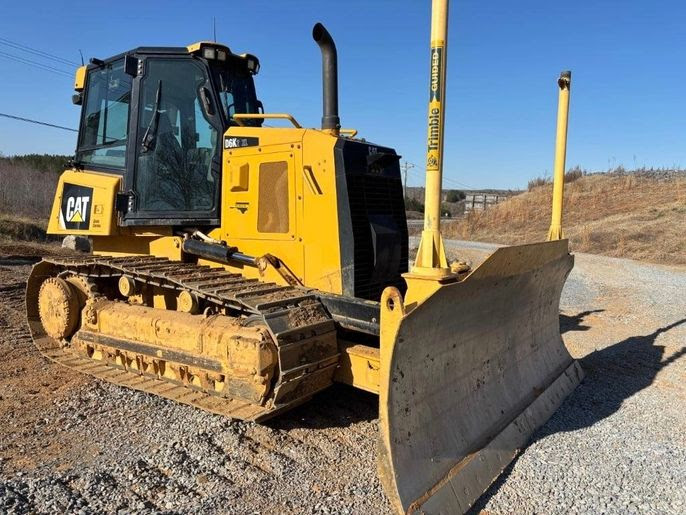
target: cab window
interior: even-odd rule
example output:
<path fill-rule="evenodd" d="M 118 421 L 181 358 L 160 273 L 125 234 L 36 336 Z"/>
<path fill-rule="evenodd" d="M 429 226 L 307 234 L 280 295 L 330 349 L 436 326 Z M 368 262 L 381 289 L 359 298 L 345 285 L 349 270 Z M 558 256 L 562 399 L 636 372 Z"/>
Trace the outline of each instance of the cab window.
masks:
<path fill-rule="evenodd" d="M 258 102 L 256 97 L 255 88 L 252 76 L 243 62 L 236 59 L 225 64 L 221 63 L 213 63 L 212 68 L 222 106 L 224 116 L 230 126 L 239 125 L 231 118 L 236 114 L 258 114 Z M 263 121 L 257 119 L 253 120 L 245 120 L 243 125 L 254 126 L 260 126 Z"/>
<path fill-rule="evenodd" d="M 76 160 L 83 164 L 100 166 L 117 169 L 124 169 L 127 144 L 129 109 L 131 94 L 132 78 L 124 72 L 124 60 L 120 59 L 111 63 L 89 70 L 86 84 L 85 103 Z"/>

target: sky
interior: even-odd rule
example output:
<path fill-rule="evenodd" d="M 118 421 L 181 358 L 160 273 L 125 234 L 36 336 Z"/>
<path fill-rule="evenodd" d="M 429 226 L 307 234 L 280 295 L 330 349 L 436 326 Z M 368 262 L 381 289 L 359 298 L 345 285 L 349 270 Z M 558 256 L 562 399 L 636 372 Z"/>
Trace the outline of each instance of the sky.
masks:
<path fill-rule="evenodd" d="M 521 188 L 533 177 L 550 176 L 553 163 L 559 72 L 572 69 L 572 81 L 567 165 L 598 171 L 618 166 L 686 167 L 686 106 L 684 102 L 686 31 L 682 28 L 686 13 L 684 0 L 577 0 L 569 3 L 546 0 L 453 0 L 450 7 L 446 105 L 444 186 L 458 188 Z M 408 178 L 409 185 L 422 185 L 425 156 L 429 60 L 430 0 L 264 1 L 72 1 L 33 1 L 1 3 L 0 17 L 0 112 L 77 128 L 80 107 L 71 104 L 72 77 L 17 62 L 6 55 L 33 60 L 72 73 L 75 67 L 59 61 L 25 53 L 6 43 L 19 44 L 78 63 L 80 49 L 86 59 L 107 57 L 140 46 L 182 46 L 212 37 L 212 18 L 216 19 L 217 39 L 237 53 L 249 52 L 258 56 L 262 66 L 255 85 L 267 112 L 290 112 L 303 126 L 319 127 L 321 115 L 321 66 L 319 49 L 311 38 L 311 27 L 319 20 L 328 28 L 338 46 L 341 125 L 359 130 L 359 137 L 395 148 L 413 167 Z M 31 153 L 74 153 L 76 133 L 0 118 L 0 151 L 4 155 Z"/>

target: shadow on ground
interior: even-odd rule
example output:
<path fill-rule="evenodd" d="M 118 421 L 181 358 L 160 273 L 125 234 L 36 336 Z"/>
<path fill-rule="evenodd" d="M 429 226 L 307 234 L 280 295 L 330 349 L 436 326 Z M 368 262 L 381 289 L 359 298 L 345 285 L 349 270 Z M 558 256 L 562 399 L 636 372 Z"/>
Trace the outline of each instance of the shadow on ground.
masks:
<path fill-rule="evenodd" d="M 562 334 L 573 331 L 586 331 L 591 328 L 583 323 L 586 317 L 592 314 L 603 312 L 606 310 L 600 309 L 595 310 L 590 310 L 582 312 L 572 316 L 560 314 L 560 331 Z"/>
<path fill-rule="evenodd" d="M 266 423 L 275 429 L 287 430 L 297 428 L 323 429 L 327 428 L 346 427 L 356 423 L 372 421 L 378 418 L 378 396 L 343 384 L 334 384 L 301 406 L 287 412 Z"/>
<path fill-rule="evenodd" d="M 532 437 L 530 444 L 555 433 L 571 431 L 589 427 L 615 413 L 625 400 L 652 384 L 658 372 L 686 354 L 686 346 L 666 357 L 664 347 L 655 343 L 658 336 L 686 322 L 686 318 L 657 329 L 650 334 L 634 336 L 589 354 L 579 361 L 585 373 L 585 379 L 565 401 L 549 421 L 540 428 Z M 519 458 L 517 456 L 477 502 L 470 512 L 474 514 L 484 509 L 490 498 L 494 496 L 510 475 Z M 588 330 L 583 324 L 583 319 L 590 314 L 601 310 L 581 312 L 573 317 L 561 315 L 561 331 Z"/>

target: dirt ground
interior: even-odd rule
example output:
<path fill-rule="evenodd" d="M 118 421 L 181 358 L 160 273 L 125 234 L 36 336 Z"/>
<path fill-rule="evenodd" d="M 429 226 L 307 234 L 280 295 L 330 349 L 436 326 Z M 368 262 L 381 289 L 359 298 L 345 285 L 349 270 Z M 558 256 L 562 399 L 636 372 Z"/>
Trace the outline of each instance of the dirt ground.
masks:
<path fill-rule="evenodd" d="M 34 348 L 24 322 L 23 294 L 30 263 L 16 258 L 46 251 L 42 248 L 0 246 L 0 512 L 162 513 L 199 512 L 246 513 L 389 513 L 389 507 L 376 475 L 377 397 L 342 386 L 331 388 L 309 403 L 265 425 L 236 422 L 155 397 L 100 382 L 46 361 Z M 585 370 L 586 380 L 533 439 L 529 446 L 474 508 L 489 513 L 645 512 L 682 513 L 686 510 L 681 486 L 686 472 L 686 317 L 686 270 L 580 254 L 563 294 L 561 321 L 564 341 Z M 493 249 L 478 246 L 461 252 L 471 252 L 471 259 Z M 454 253 L 460 253 L 459 245 L 448 243 Z"/>

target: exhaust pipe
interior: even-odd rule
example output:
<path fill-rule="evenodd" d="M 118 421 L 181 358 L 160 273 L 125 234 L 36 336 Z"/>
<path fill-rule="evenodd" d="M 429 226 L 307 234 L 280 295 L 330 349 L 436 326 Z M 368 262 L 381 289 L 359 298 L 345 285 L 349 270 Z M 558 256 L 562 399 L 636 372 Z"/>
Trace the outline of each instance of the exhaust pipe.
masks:
<path fill-rule="evenodd" d="M 335 44 L 331 36 L 325 27 L 320 23 L 316 23 L 313 28 L 312 35 L 315 42 L 319 45 L 322 55 L 323 106 L 322 127 L 323 130 L 330 130 L 337 135 L 341 126 L 338 114 L 338 91 L 337 68 L 337 53 Z"/>

